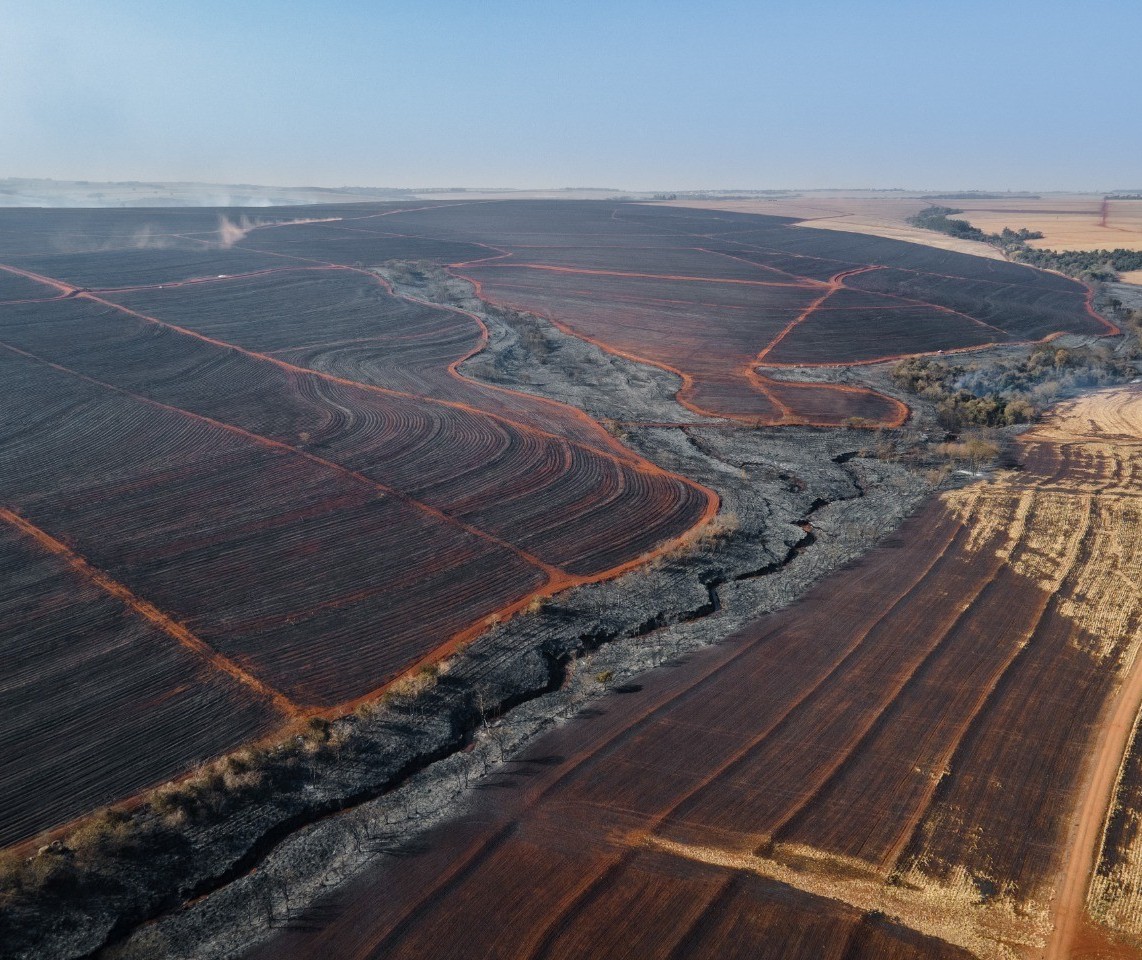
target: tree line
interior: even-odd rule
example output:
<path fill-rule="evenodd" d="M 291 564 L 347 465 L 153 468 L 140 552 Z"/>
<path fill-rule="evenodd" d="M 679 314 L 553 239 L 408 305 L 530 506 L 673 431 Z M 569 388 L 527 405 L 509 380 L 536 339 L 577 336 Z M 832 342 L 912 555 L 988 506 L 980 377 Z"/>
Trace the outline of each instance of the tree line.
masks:
<path fill-rule="evenodd" d="M 1044 234 L 1026 229 L 1012 230 L 1006 227 L 999 233 L 987 233 L 971 225 L 967 220 L 953 218 L 963 210 L 942 206 L 931 206 L 907 220 L 912 225 L 962 239 L 984 242 L 998 248 L 1010 259 L 1091 281 L 1117 281 L 1120 272 L 1142 270 L 1142 252 L 1122 248 L 1079 251 L 1055 251 L 1031 247 L 1027 241 L 1042 239 Z"/>

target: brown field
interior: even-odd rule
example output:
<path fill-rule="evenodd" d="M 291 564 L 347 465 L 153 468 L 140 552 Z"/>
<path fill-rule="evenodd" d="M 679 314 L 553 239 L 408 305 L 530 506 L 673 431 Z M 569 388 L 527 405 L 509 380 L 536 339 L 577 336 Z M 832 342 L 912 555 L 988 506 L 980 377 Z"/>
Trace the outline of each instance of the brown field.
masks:
<path fill-rule="evenodd" d="M 558 231 L 541 207 L 505 210 L 473 204 L 460 213 L 435 209 L 411 213 L 400 222 L 424 234 L 487 244 L 494 255 L 450 265 L 451 272 L 472 282 L 482 298 L 493 303 L 542 315 L 566 331 L 614 353 L 671 370 L 683 381 L 677 399 L 696 413 L 765 424 L 839 425 L 855 417 L 874 424 L 899 425 L 907 416 L 903 405 L 862 387 L 792 381 L 767 375 L 766 367 L 839 366 L 1006 342 L 1040 340 L 1066 330 L 1096 335 L 1117 331 L 1091 311 L 1088 288 L 1066 278 L 1008 263 L 855 234 L 802 229 L 781 218 L 708 213 L 674 206 L 597 204 L 577 209 L 574 218 L 560 217 Z"/>
<path fill-rule="evenodd" d="M 3 649 L 14 665 L 0 685 L 0 845 L 18 842 L 170 777 L 313 712 L 349 710 L 419 663 L 441 658 L 494 622 L 568 587 L 618 575 L 685 540 L 717 511 L 716 495 L 637 456 L 576 408 L 468 380 L 457 367 L 486 344 L 487 330 L 475 315 L 395 296 L 375 274 L 343 263 L 189 244 L 183 247 L 16 254 L 39 269 L 0 263 L 0 298 L 0 531 L 16 544 L 0 554 Z M 363 235 L 345 248 L 317 247 L 343 259 L 481 253 L 480 247 Z M 39 214 L 0 217 L 0 243 L 31 246 Z M 21 585 L 36 557 L 67 574 Z M 117 215 L 102 211 L 94 223 L 113 230 Z"/>
<path fill-rule="evenodd" d="M 946 495 L 909 520 L 892 541 L 818 587 L 798 606 L 762 619 L 727 642 L 606 702 L 603 709 L 542 739 L 477 799 L 462 820 L 429 834 L 422 848 L 386 859 L 254 954 L 259 957 L 550 957 L 554 956 L 999 957 L 1142 956 L 1139 831 L 1134 813 L 1104 828 L 1114 795 L 1142 794 L 1142 760 L 1126 750 L 1142 696 L 1142 599 L 1136 577 L 1142 563 L 1142 389 L 1120 388 L 1076 400 L 1019 442 L 1024 468 Z M 1101 927 L 1087 919 L 1088 887 L 1093 907 Z"/>

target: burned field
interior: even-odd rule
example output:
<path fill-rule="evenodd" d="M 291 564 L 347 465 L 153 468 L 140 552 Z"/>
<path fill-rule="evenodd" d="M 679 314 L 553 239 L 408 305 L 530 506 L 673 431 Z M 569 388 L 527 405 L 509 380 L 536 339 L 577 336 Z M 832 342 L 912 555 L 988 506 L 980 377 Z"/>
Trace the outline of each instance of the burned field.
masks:
<path fill-rule="evenodd" d="M 1040 339 L 1058 332 L 1102 334 L 1114 329 L 1089 309 L 1087 288 L 1071 280 L 1011 264 L 876 238 L 794 227 L 787 219 L 629 205 L 581 204 L 553 230 L 540 203 L 507 220 L 500 205 L 472 205 L 454 210 L 430 209 L 399 217 L 427 232 L 482 242 L 493 248 L 483 259 L 452 266 L 452 271 L 475 282 L 484 298 L 544 315 L 561 326 L 610 350 L 670 369 L 683 379 L 679 400 L 697 412 L 767 424 L 796 423 L 835 425 L 854 417 L 880 424 L 898 424 L 907 413 L 898 403 L 866 389 L 835 384 L 805 384 L 766 374 L 767 369 L 866 363 L 897 356 Z"/>
<path fill-rule="evenodd" d="M 0 618 L 4 625 L 0 654 L 4 662 L 5 758 L 0 790 L 4 798 L 3 842 L 36 833 L 46 823 L 60 822 L 130 791 L 179 774 L 205 752 L 221 752 L 269 732 L 284 721 L 284 712 L 273 696 L 239 672 L 227 672 L 205 651 L 172 635 L 177 629 L 119 585 L 96 578 L 66 546 L 48 538 L 7 511 L 0 511 L 0 563 L 6 587 L 0 606 Z M 60 790 L 61 768 L 66 768 L 68 790 Z"/>
<path fill-rule="evenodd" d="M 297 211 L 259 211 L 236 223 L 230 211 L 10 211 L 0 214 L 0 526 L 5 570 L 3 643 L 18 667 L 0 689 L 5 774 L 0 779 L 0 843 L 14 843 L 181 773 L 245 741 L 284 730 L 308 715 L 342 713 L 418 665 L 441 658 L 496 622 L 568 588 L 612 577 L 694 540 L 718 509 L 715 493 L 640 456 L 572 406 L 469 378 L 462 365 L 489 342 L 478 315 L 398 293 L 370 268 L 391 261 L 432 263 L 471 281 L 486 299 L 547 317 L 559 328 L 608 351 L 674 371 L 680 379 L 678 400 L 699 414 L 755 425 L 898 424 L 908 413 L 900 402 L 854 382 L 797 382 L 795 366 L 848 366 L 896 355 L 1109 330 L 1089 309 L 1085 287 L 1039 271 L 904 244 L 794 228 L 785 220 L 616 204 L 508 202 L 317 207 L 296 223 Z M 913 931 L 872 919 L 860 903 L 845 907 L 836 923 L 871 943 L 912 943 Z M 804 650 L 772 673 L 782 696 L 805 686 L 837 648 Z M 718 896 L 779 903 L 789 893 L 769 880 L 739 884 Z M 900 837 L 877 836 L 843 857 L 900 856 Z M 778 806 L 756 817 L 793 834 L 810 816 Z M 959 557 L 965 535 L 946 517 L 939 524 Z M 903 656 L 887 629 L 876 665 Z M 805 752 L 799 762 L 827 770 L 829 759 Z M 851 726 L 853 717 L 826 711 L 817 719 Z M 701 878 L 720 874 L 706 863 L 685 868 Z M 676 855 L 644 854 L 640 869 Z"/>
<path fill-rule="evenodd" d="M 474 203 L 436 205 L 250 234 L 242 247 L 302 263 L 373 262 L 383 258 L 424 259 L 448 263 L 452 273 L 471 281 L 486 300 L 544 316 L 559 327 L 615 353 L 672 371 L 682 379 L 678 400 L 697 413 L 755 423 L 838 425 L 855 417 L 873 424 L 899 425 L 908 413 L 899 402 L 858 385 L 798 382 L 787 368 L 847 366 L 914 354 L 1037 340 L 1062 332 L 1102 335 L 1115 329 L 1090 309 L 1088 289 L 1075 281 L 1022 266 L 873 237 L 807 229 L 782 218 L 611 203 Z M 459 255 L 460 244 L 478 252 Z"/>
<path fill-rule="evenodd" d="M 407 855 L 386 858 L 268 943 L 255 957 L 448 955 L 462 941 L 465 955 L 497 957 L 583 956 L 966 957 L 1068 956 L 1089 949 L 1135 956 L 1139 896 L 1136 810 L 1138 748 L 1126 749 L 1142 697 L 1142 614 L 1137 587 L 1142 393 L 1128 387 L 1079 401 L 1019 442 L 1026 469 L 942 496 L 858 564 L 823 583 L 794 608 L 765 617 L 733 639 L 606 701 L 602 709 L 537 741 L 475 799 L 461 820 L 429 832 Z"/>
<path fill-rule="evenodd" d="M 128 628 L 118 637 L 80 631 L 66 591 L 7 624 L 6 640 L 29 661 L 5 686 L 2 715 L 13 725 L 27 702 L 50 706 L 59 671 L 46 669 L 64 647 L 139 645 L 169 683 L 171 655 L 190 657 L 196 677 L 130 702 L 115 699 L 123 684 L 102 691 L 115 717 L 104 731 L 102 759 L 75 766 L 72 756 L 93 746 L 85 726 L 39 723 L 28 747 L 40 758 L 34 771 L 6 762 L 3 809 L 30 811 L 5 820 L 3 840 L 15 841 L 154 782 L 312 710 L 337 708 L 370 694 L 419 661 L 436 656 L 536 597 L 604 577 L 675 543 L 712 514 L 716 500 L 706 491 L 633 455 L 577 410 L 473 384 L 454 373 L 455 363 L 481 346 L 483 333 L 472 317 L 392 297 L 377 277 L 349 268 L 208 278 L 179 287 L 186 265 L 157 285 L 152 261 L 139 268 L 128 251 L 105 290 L 73 285 L 92 278 L 65 264 L 60 278 L 12 263 L 3 272 L 19 295 L 36 283 L 42 297 L 17 296 L 5 306 L 0 343 L 5 398 L 0 457 L 5 525 L 26 551 L 56 547 L 72 575 L 118 600 Z M 165 710 L 201 708 L 197 723 L 151 723 L 149 743 L 132 734 L 150 701 L 166 701 Z M 337 367 L 354 341 L 387 358 L 388 366 Z M 214 713 L 236 699 L 231 726 Z M 28 601 L 13 578 L 11 603 Z"/>

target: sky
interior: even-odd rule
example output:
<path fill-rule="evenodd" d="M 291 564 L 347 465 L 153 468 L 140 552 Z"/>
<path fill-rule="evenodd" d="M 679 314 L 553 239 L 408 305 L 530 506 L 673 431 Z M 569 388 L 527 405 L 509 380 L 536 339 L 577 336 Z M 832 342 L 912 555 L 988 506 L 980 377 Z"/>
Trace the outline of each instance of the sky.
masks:
<path fill-rule="evenodd" d="M 1139 103 L 1141 0 L 752 0 L 563 2 L 366 0 L 164 0 L 0 0 L 0 177 L 106 180 L 166 180 L 324 186 L 605 187 L 632 190 L 825 188 L 1100 190 L 1142 189 L 1142 107 Z"/>

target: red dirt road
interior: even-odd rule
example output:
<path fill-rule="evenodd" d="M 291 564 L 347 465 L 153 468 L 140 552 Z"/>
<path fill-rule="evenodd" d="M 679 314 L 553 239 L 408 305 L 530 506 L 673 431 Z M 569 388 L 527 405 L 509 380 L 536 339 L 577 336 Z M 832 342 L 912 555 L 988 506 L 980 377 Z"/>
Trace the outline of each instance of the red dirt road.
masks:
<path fill-rule="evenodd" d="M 262 719 L 343 711 L 380 693 L 407 669 L 442 658 L 498 620 L 567 588 L 612 578 L 694 537 L 718 510 L 716 495 L 637 456 L 579 410 L 529 395 L 475 384 L 457 370 L 462 359 L 484 348 L 488 331 L 469 313 L 415 303 L 410 312 L 372 272 L 312 261 L 279 269 L 116 287 L 114 293 L 79 286 L 18 266 L 0 265 L 0 271 L 52 289 L 59 296 L 7 307 L 0 343 L 6 381 L 24 405 L 5 425 L 3 522 L 173 641 L 228 678 L 209 705 L 243 685 L 263 713 L 234 727 L 239 734 Z M 116 302 L 125 297 L 217 296 L 207 315 L 219 313 L 227 291 L 328 277 L 375 293 L 377 311 L 363 318 L 376 329 L 390 312 L 460 332 L 462 348 L 441 359 L 429 351 L 422 373 L 444 386 L 432 396 L 307 367 Z M 115 763 L 134 790 L 196 748 L 178 730 L 157 730 L 144 758 L 129 743 Z M 102 802 L 123 798 L 103 774 L 68 788 L 76 798 L 97 790 Z M 29 810 L 13 840 L 58 824 Z M 62 732 L 41 767 L 66 758 L 75 730 Z M 51 801 L 43 816 L 84 811 Z M 35 700 L 36 692 L 21 686 L 7 696 Z M 304 344 L 319 339 L 324 327 L 313 325 Z M 172 447 L 185 442 L 185 468 Z M 67 610 L 51 614 L 67 629 Z M 38 782 L 61 785 L 59 772 Z M 66 417 L 46 416 L 57 405 Z"/>
<path fill-rule="evenodd" d="M 1123 535 L 1118 504 L 1142 491 L 1111 433 L 1142 438 L 1126 389 L 1069 408 L 1021 441 L 1028 469 L 947 496 L 907 522 L 893 542 L 822 584 L 795 608 L 764 618 L 729 641 L 602 703 L 595 715 L 554 731 L 481 789 L 459 821 L 430 832 L 418 848 L 386 858 L 250 955 L 257 958 L 544 957 L 598 956 L 951 957 L 1085 956 L 1099 934 L 1086 928 L 1084 900 L 1116 776 L 1142 695 L 1136 668 L 1115 682 L 1104 656 L 1129 658 L 1139 638 L 1089 630 L 1116 601 L 1086 584 L 1117 581 L 1122 572 L 1110 544 Z"/>

